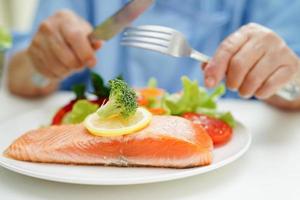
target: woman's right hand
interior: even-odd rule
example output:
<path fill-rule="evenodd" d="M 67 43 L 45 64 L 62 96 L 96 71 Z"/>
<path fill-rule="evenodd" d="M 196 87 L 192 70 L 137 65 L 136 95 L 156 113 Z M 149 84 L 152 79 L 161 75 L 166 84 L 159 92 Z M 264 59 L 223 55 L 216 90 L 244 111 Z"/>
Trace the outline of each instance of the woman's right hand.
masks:
<path fill-rule="evenodd" d="M 58 12 L 41 23 L 31 43 L 26 52 L 34 68 L 40 73 L 48 78 L 56 80 L 60 80 L 74 72 L 81 70 L 84 66 L 93 67 L 96 63 L 95 51 L 101 47 L 101 41 L 97 40 L 91 42 L 88 36 L 92 31 L 92 26 L 87 22 L 69 10 L 64 10 Z"/>

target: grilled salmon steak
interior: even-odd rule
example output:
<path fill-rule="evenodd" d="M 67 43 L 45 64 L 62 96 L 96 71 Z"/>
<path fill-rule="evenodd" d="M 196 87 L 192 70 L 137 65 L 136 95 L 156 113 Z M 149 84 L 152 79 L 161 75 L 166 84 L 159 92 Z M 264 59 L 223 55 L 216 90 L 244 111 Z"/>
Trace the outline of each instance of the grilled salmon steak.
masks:
<path fill-rule="evenodd" d="M 17 160 L 47 163 L 74 164 L 97 165 L 132 166 L 166 167 L 173 168 L 185 168 L 206 165 L 212 163 L 212 153 L 213 145 L 210 137 L 201 126 L 195 126 L 190 121 L 180 117 L 172 116 L 153 116 L 152 122 L 144 129 L 132 134 L 128 135 L 112 137 L 106 137 L 94 136 L 89 133 L 82 124 L 53 126 L 30 131 L 25 134 L 12 143 L 5 152 L 6 156 Z"/>

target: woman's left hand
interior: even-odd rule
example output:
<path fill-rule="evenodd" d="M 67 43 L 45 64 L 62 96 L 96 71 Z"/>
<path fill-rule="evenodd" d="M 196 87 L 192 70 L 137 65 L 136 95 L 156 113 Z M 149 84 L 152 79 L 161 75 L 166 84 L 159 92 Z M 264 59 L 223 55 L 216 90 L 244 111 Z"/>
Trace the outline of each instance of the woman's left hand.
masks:
<path fill-rule="evenodd" d="M 271 30 L 258 24 L 251 23 L 242 27 L 224 40 L 219 47 L 210 62 L 204 67 L 205 83 L 207 87 L 215 87 L 222 79 L 226 77 L 226 84 L 229 89 L 240 92 L 239 93 L 242 97 L 247 98 L 254 96 L 260 99 L 266 99 L 272 96 L 283 86 L 291 80 L 300 69 L 300 62 L 299 58 L 287 45 L 284 40 Z"/>

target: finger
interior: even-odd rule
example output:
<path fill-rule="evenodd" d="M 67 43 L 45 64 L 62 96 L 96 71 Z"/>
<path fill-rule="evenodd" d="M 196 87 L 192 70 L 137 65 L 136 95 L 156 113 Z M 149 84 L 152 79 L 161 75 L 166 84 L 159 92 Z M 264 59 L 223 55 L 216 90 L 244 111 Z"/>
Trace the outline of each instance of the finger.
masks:
<path fill-rule="evenodd" d="M 54 55 L 51 51 L 47 51 L 46 49 L 41 49 L 40 52 L 41 50 L 46 61 L 46 63 L 45 68 L 46 68 L 54 74 L 55 74 L 58 79 L 62 79 L 70 73 L 70 72 L 67 67 L 66 67 L 61 63 L 59 61 Z"/>
<path fill-rule="evenodd" d="M 53 73 L 46 67 L 47 63 L 45 60 L 43 52 L 39 49 L 41 49 L 41 45 L 38 39 L 40 37 L 35 36 L 32 42 L 27 51 L 27 52 L 32 63 L 36 71 L 47 77 L 51 79 L 55 79 L 57 78 L 55 74 Z"/>
<path fill-rule="evenodd" d="M 93 49 L 93 50 L 97 50 L 101 48 L 104 42 L 104 41 L 97 39 L 93 37 L 90 37 L 91 31 L 92 33 L 93 27 L 91 25 L 81 18 L 80 19 L 82 27 L 84 27 L 84 30 L 86 30 L 87 36 L 90 43 Z"/>
<path fill-rule="evenodd" d="M 39 55 L 43 53 L 42 52 L 36 49 L 29 49 L 28 51 L 28 55 L 29 53 L 31 59 L 30 59 L 33 64 L 36 71 L 41 74 L 50 79 L 57 79 L 57 76 L 45 67 L 44 58 L 43 60 L 43 55 Z"/>
<path fill-rule="evenodd" d="M 63 78 L 69 73 L 69 69 L 61 63 L 55 55 L 53 51 L 51 51 L 48 47 L 48 36 L 42 35 L 40 38 L 40 47 L 39 52 L 40 50 L 43 55 L 43 57 L 45 65 L 44 67 L 46 68 L 54 74 L 55 74 L 57 78 Z"/>
<path fill-rule="evenodd" d="M 204 70 L 205 70 L 206 66 L 207 68 L 208 63 L 202 63 L 201 65 L 201 69 Z"/>
<path fill-rule="evenodd" d="M 99 50 L 103 45 L 103 41 L 99 40 L 90 39 L 92 40 L 90 41 L 92 46 L 94 50 Z"/>
<path fill-rule="evenodd" d="M 258 62 L 250 71 L 246 76 L 244 80 L 239 89 L 239 94 L 245 98 L 249 98 L 255 94 L 255 93 L 270 76 L 279 68 L 280 64 L 276 63 L 274 59 L 275 59 L 273 55 L 271 54 L 265 54 Z"/>
<path fill-rule="evenodd" d="M 205 76 L 205 83 L 207 87 L 213 87 L 221 81 L 224 77 L 230 60 L 247 41 L 248 40 L 248 36 L 247 34 L 243 34 L 241 31 L 237 31 L 224 40 L 219 47 L 216 52 L 212 59 L 208 64 L 206 67 L 204 72 Z"/>
<path fill-rule="evenodd" d="M 65 66 L 69 69 L 71 70 L 74 69 L 78 69 L 82 67 L 83 66 L 80 61 L 77 57 L 75 53 L 65 42 L 62 37 L 58 34 L 57 35 L 50 37 L 49 36 L 48 44 L 50 49 L 58 60 Z"/>
<path fill-rule="evenodd" d="M 96 60 L 93 49 L 88 38 L 88 34 L 86 30 L 74 29 L 74 26 L 78 26 L 78 24 L 70 23 L 72 24 L 64 25 L 62 27 L 62 34 L 64 39 L 73 50 L 76 54 L 77 56 L 80 60 L 82 64 L 86 64 L 90 67 L 94 66 L 96 64 Z"/>
<path fill-rule="evenodd" d="M 240 48 L 240 49 L 230 60 L 229 65 L 227 71 L 226 84 L 228 88 L 234 91 L 236 91 L 241 85 L 243 81 L 248 73 L 253 67 L 263 56 L 266 50 L 265 49 L 261 44 L 257 42 L 258 41 L 253 39 L 248 41 Z"/>
<path fill-rule="evenodd" d="M 262 86 L 255 94 L 256 97 L 260 99 L 266 99 L 274 95 L 282 86 L 286 84 L 291 80 L 294 75 L 294 68 L 291 66 L 281 66 L 272 74 Z"/>

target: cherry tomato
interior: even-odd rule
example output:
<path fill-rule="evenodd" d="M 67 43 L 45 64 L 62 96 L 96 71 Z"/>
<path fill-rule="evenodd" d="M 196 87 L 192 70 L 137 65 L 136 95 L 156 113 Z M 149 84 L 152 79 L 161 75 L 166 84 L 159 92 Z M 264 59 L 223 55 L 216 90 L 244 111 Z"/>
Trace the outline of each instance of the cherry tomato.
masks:
<path fill-rule="evenodd" d="M 58 110 L 54 116 L 52 120 L 52 125 L 60 125 L 65 115 L 72 110 L 73 106 L 77 100 L 73 100 L 71 101 L 67 104 Z"/>
<path fill-rule="evenodd" d="M 221 120 L 202 114 L 192 113 L 186 113 L 182 116 L 185 118 L 192 121 L 195 124 L 200 124 L 207 132 L 210 136 L 213 141 L 214 145 L 216 146 L 225 144 L 231 139 L 233 131 L 231 127 L 227 124 Z"/>

